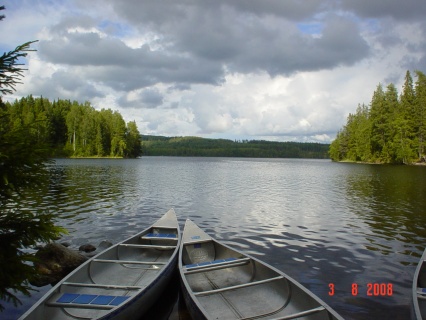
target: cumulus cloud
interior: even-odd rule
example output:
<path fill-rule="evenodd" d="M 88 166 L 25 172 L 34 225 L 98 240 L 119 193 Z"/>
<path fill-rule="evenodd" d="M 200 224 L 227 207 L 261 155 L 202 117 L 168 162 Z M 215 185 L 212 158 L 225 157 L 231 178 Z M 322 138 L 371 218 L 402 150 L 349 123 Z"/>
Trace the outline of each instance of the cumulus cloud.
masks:
<path fill-rule="evenodd" d="M 118 109 L 131 120 L 136 119 L 142 133 L 171 135 L 198 135 L 212 137 L 268 138 L 274 140 L 314 141 L 329 142 L 344 123 L 349 112 L 354 112 L 359 102 L 368 104 L 377 83 L 391 81 L 400 87 L 406 70 L 426 70 L 426 23 L 423 16 L 426 4 L 415 0 L 408 0 L 402 4 L 394 0 L 361 1 L 338 0 L 289 0 L 181 1 L 129 0 L 125 1 L 105 0 L 57 2 L 53 5 L 38 1 L 30 7 L 25 0 L 15 0 L 6 13 L 8 18 L 1 24 L 6 28 L 0 46 L 12 48 L 25 41 L 39 39 L 36 53 L 30 54 L 27 61 L 29 68 L 24 84 L 18 87 L 19 94 L 42 95 L 53 99 L 62 98 L 92 101 L 96 107 Z"/>

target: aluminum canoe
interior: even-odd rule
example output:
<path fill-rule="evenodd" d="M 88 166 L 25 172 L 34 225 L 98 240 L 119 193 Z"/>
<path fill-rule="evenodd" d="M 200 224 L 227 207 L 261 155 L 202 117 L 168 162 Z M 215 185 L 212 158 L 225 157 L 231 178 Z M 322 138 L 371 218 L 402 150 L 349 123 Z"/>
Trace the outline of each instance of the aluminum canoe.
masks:
<path fill-rule="evenodd" d="M 151 226 L 143 231 L 105 250 L 84 263 L 68 275 L 48 292 L 30 309 L 19 319 L 139 319 L 159 297 L 166 286 L 176 267 L 181 238 L 180 230 L 174 209 L 171 209 Z"/>
<path fill-rule="evenodd" d="M 414 275 L 412 288 L 413 302 L 415 317 L 418 320 L 426 319 L 426 249 L 422 255 L 419 262 Z"/>
<path fill-rule="evenodd" d="M 188 219 L 184 228 L 179 256 L 179 271 L 183 289 L 184 300 L 193 319 L 268 319 L 283 320 L 294 319 L 317 320 L 332 320 L 343 319 L 324 302 L 307 289 L 286 274 L 259 260 L 221 243 L 211 237 L 199 228 L 195 223 Z"/>

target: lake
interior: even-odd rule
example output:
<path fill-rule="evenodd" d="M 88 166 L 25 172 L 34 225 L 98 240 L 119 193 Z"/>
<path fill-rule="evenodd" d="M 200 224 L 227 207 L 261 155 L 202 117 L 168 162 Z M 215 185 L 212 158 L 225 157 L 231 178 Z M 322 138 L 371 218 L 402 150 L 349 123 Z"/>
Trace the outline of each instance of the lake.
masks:
<path fill-rule="evenodd" d="M 147 227 L 169 209 L 174 207 L 182 228 L 186 219 L 190 218 L 211 235 L 221 241 L 256 257 L 283 271 L 320 297 L 346 319 L 409 319 L 411 314 L 411 284 L 416 265 L 425 246 L 426 232 L 426 166 L 396 166 L 337 163 L 326 160 L 283 159 L 209 158 L 145 157 L 138 159 L 57 159 L 50 167 L 52 174 L 49 190 L 27 194 L 19 206 L 36 210 L 49 210 L 57 215 L 59 224 L 67 228 L 69 232 L 61 241 L 69 241 L 74 248 L 87 243 L 98 245 L 103 239 L 116 243 Z M 50 287 L 44 287 L 30 298 L 20 296 L 24 305 L 16 308 L 8 304 L 0 319 L 15 319 L 24 312 Z M 185 311 L 176 307 L 168 319 L 177 319 Z M 387 288 L 382 293 L 376 288 Z"/>

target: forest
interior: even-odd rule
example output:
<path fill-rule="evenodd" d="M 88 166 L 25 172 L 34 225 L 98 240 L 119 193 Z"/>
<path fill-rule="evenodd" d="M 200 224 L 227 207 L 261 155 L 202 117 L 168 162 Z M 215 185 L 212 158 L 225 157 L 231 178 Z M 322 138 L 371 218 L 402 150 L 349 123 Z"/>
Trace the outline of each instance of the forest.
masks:
<path fill-rule="evenodd" d="M 119 112 L 109 109 L 95 110 L 88 101 L 83 104 L 76 101 L 64 100 L 59 99 L 52 102 L 43 97 L 35 98 L 30 95 L 12 103 L 6 102 L 5 106 L 8 111 L 11 130 L 18 131 L 25 128 L 29 128 L 29 133 L 36 143 L 45 145 L 50 151 L 50 157 L 118 157 L 133 158 L 141 156 L 140 134 L 135 121 L 131 121 L 126 124 Z"/>
<path fill-rule="evenodd" d="M 143 155 L 154 156 L 195 156 L 218 157 L 237 157 L 270 158 L 311 158 L 322 159 L 329 158 L 328 154 L 329 144 L 289 142 L 278 142 L 259 140 L 242 140 L 236 141 L 225 139 L 211 139 L 196 137 L 169 137 L 142 135 L 142 143 Z"/>
<path fill-rule="evenodd" d="M 329 151 L 330 156 L 333 161 L 347 161 L 392 164 L 407 164 L 425 161 L 426 117 L 426 75 L 420 71 L 415 71 L 416 80 L 414 83 L 411 73 L 407 70 L 400 96 L 396 87 L 391 82 L 385 89 L 380 83 L 373 94 L 369 105 L 362 104 L 358 106 L 355 113 L 349 115 L 346 123 L 338 133 L 335 140 L 331 143 Z"/>

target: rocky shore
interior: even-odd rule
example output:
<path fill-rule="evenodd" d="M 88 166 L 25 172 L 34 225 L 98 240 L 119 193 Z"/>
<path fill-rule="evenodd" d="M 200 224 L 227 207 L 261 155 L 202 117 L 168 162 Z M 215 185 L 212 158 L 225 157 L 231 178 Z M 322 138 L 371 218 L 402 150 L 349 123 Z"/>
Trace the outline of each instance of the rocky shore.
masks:
<path fill-rule="evenodd" d="M 78 250 L 70 248 L 68 243 L 49 243 L 39 249 L 35 254 L 35 260 L 34 265 L 38 273 L 29 281 L 33 286 L 41 287 L 50 284 L 54 285 L 76 268 L 91 257 L 101 252 L 112 245 L 112 243 L 108 241 L 102 241 L 97 248 L 91 244 L 86 244 L 79 247 Z"/>

